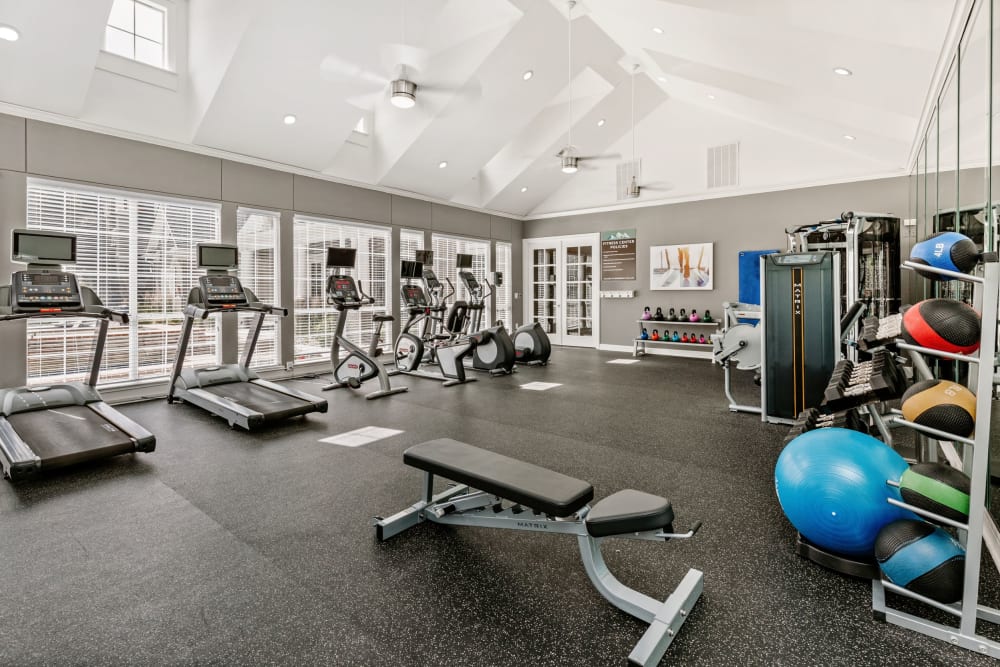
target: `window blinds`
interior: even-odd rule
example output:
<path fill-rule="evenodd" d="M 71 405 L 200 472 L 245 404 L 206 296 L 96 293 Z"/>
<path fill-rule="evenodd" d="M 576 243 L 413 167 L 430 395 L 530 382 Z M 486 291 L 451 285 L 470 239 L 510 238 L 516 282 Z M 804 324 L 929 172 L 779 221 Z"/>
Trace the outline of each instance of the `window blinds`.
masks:
<path fill-rule="evenodd" d="M 307 362 L 327 359 L 338 315 L 334 307 L 326 304 L 325 288 L 327 272 L 325 265 L 327 247 L 357 248 L 356 268 L 344 270 L 346 274 L 353 275 L 375 302 L 356 311 L 345 311 L 349 319 L 344 332 L 348 339 L 364 348 L 368 347 L 373 327 L 372 314 L 386 312 L 389 287 L 390 230 L 384 228 L 353 224 L 334 220 L 298 215 L 294 217 L 293 238 L 295 308 L 294 312 L 295 362 Z M 383 344 L 391 333 L 383 328 Z"/>
<path fill-rule="evenodd" d="M 195 245 L 200 242 L 219 239 L 219 206 L 33 180 L 27 184 L 27 227 L 75 234 L 78 239 L 78 262 L 72 269 L 82 285 L 92 288 L 109 308 L 128 311 L 131 320 L 128 326 L 111 325 L 100 376 L 100 383 L 131 381 L 166 376 L 170 373 L 189 289 L 197 283 Z M 85 380 L 97 328 L 94 321 L 69 319 L 28 321 L 28 384 Z M 215 322 L 195 327 L 189 351 L 190 364 L 214 363 L 218 356 Z"/>
<path fill-rule="evenodd" d="M 278 232 L 280 221 L 280 213 L 239 207 L 237 211 L 237 243 L 240 255 L 238 276 L 243 285 L 254 293 L 261 302 L 276 305 L 277 295 L 279 290 L 277 257 L 278 251 Z M 254 369 L 280 366 L 278 318 L 269 316 L 265 318 L 251 365 Z M 245 340 L 255 318 L 253 313 L 240 313 L 239 318 L 239 349 L 242 356 Z"/>
<path fill-rule="evenodd" d="M 496 305 L 496 317 L 501 322 L 512 332 L 515 324 L 513 320 L 511 293 L 511 287 L 513 279 L 512 270 L 511 243 L 497 241 L 496 246 L 496 270 L 503 274 L 503 285 L 497 288 L 495 293 Z"/>

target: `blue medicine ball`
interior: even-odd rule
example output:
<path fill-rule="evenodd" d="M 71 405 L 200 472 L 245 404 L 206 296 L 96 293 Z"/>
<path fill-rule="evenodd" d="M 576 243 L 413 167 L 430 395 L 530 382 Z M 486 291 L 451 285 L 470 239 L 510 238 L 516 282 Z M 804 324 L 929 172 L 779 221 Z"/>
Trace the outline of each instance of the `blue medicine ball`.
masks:
<path fill-rule="evenodd" d="M 778 499 L 789 521 L 809 541 L 820 547 L 838 554 L 871 558 L 879 530 L 890 522 L 905 518 L 916 518 L 913 513 L 888 503 L 888 497 L 900 500 L 899 490 L 886 484 L 887 480 L 897 481 L 908 468 L 906 461 L 890 447 L 871 436 L 852 430 L 831 427 L 809 431 L 792 440 L 780 454 L 775 471 L 775 483 Z"/>
<path fill-rule="evenodd" d="M 945 530 L 923 521 L 911 520 L 901 520 L 887 524 L 880 532 L 875 543 L 875 555 L 884 576 L 894 584 L 943 603 L 951 603 L 961 601 L 963 594 L 965 552 L 961 545 Z"/>
<path fill-rule="evenodd" d="M 957 272 L 966 273 L 972 270 L 979 261 L 981 256 L 976 245 L 968 236 L 955 232 L 940 232 L 930 236 L 914 245 L 911 251 L 910 258 L 912 262 Z M 917 272 L 926 277 L 936 280 L 951 280 L 951 278 L 917 269 Z"/>

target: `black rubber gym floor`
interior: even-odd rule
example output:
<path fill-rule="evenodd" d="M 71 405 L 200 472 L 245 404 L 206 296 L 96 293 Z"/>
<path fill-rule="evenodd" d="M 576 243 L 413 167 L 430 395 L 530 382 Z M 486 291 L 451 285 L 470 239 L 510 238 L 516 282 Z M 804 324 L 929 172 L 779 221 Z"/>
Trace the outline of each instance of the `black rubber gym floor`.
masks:
<path fill-rule="evenodd" d="M 331 409 L 248 435 L 194 407 L 154 402 L 123 406 L 122 411 L 158 435 L 157 451 L 79 467 L 23 484 L 0 483 L 0 630 L 0 665 L 127 664 L 522 665 L 621 665 L 647 626 L 607 604 L 587 581 L 574 539 L 565 536 L 421 525 L 381 545 L 375 541 L 371 518 L 401 510 L 419 498 L 420 473 L 402 464 L 402 450 L 430 438 L 451 437 L 591 481 L 599 498 L 628 486 L 671 498 L 679 529 L 700 518 L 705 526 L 693 541 L 666 543 L 611 541 L 603 548 L 612 571 L 629 586 L 663 599 L 691 566 L 705 571 L 705 593 L 669 651 L 664 665 L 871 665 L 990 664 L 985 657 L 871 619 L 869 583 L 827 571 L 793 554 L 794 534 L 774 497 L 773 470 L 786 428 L 762 425 L 756 416 L 729 414 L 722 390 L 722 371 L 708 362 L 651 356 L 634 365 L 608 365 L 618 354 L 558 348 L 550 366 L 452 388 L 416 378 L 392 378 L 410 392 L 371 402 L 346 389 L 327 394 Z M 370 425 L 406 431 L 357 449 L 322 443 L 318 439 Z M 519 388 L 530 380 L 563 384 L 543 393 Z M 738 391 L 752 399 L 750 373 L 737 373 Z M 991 578 L 985 603 L 998 606 L 997 587 Z M 323 379 L 295 385 L 318 393 Z"/>

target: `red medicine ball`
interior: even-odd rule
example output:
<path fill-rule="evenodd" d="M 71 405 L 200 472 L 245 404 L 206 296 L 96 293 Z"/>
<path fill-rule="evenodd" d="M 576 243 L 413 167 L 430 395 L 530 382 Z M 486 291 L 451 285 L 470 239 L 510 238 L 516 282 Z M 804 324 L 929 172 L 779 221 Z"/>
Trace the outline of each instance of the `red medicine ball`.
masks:
<path fill-rule="evenodd" d="M 904 339 L 909 343 L 936 350 L 954 353 L 966 354 L 974 352 L 979 348 L 981 323 L 979 314 L 969 305 L 952 299 L 935 298 L 922 301 L 906 310 L 903 316 L 902 325 Z"/>

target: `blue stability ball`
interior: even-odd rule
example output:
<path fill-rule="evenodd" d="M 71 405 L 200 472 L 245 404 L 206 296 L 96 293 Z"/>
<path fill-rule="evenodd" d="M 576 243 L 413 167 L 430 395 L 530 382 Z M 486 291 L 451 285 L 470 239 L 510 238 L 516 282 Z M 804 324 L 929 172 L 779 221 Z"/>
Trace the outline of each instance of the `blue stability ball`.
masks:
<path fill-rule="evenodd" d="M 913 513 L 888 503 L 887 497 L 900 499 L 899 490 L 886 484 L 887 480 L 898 481 L 908 466 L 905 460 L 887 445 L 871 436 L 852 430 L 831 427 L 809 431 L 792 440 L 780 454 L 775 471 L 775 483 L 778 499 L 789 521 L 808 540 L 821 548 L 843 555 L 871 558 L 877 534 L 884 525 L 899 519 L 916 518 Z"/>
<path fill-rule="evenodd" d="M 968 236 L 955 232 L 939 232 L 915 244 L 911 250 L 910 259 L 915 263 L 928 265 L 933 267 L 963 273 L 970 272 L 979 261 L 980 254 L 976 245 Z M 950 278 L 917 269 L 918 273 L 934 280 L 950 280 Z"/>

